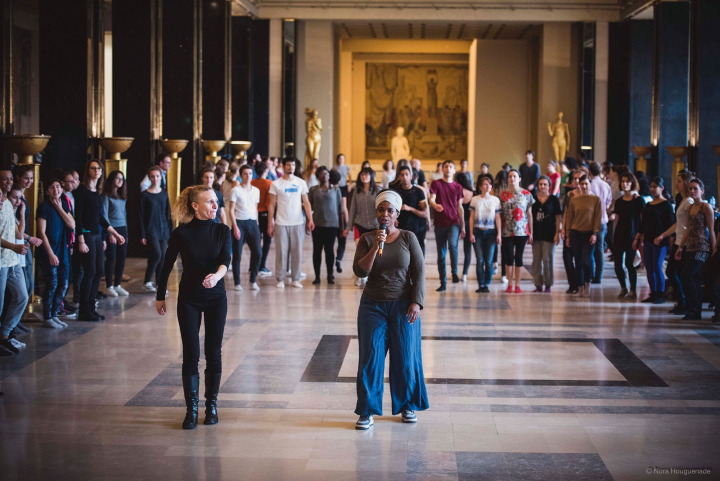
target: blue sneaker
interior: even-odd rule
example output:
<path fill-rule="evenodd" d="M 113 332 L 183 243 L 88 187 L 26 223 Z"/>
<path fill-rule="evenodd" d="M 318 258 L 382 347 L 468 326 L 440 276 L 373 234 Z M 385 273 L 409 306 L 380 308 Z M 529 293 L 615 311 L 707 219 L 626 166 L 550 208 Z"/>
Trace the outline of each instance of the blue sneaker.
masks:
<path fill-rule="evenodd" d="M 366 430 L 370 428 L 374 423 L 374 416 L 372 415 L 362 415 L 356 423 L 355 429 L 360 430 Z"/>
<path fill-rule="evenodd" d="M 417 423 L 417 418 L 413 410 L 406 410 L 402 412 L 402 421 L 405 423 Z"/>

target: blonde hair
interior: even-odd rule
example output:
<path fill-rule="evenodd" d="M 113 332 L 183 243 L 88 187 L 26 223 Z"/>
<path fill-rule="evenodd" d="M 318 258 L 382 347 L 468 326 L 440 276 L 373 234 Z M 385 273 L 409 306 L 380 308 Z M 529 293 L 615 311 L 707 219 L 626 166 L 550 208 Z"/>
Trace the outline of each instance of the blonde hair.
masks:
<path fill-rule="evenodd" d="M 172 209 L 172 218 L 177 222 L 185 224 L 190 222 L 195 217 L 195 211 L 192 206 L 192 202 L 199 203 L 199 197 L 205 192 L 211 191 L 213 188 L 202 185 L 198 185 L 185 188 L 177 198 Z"/>

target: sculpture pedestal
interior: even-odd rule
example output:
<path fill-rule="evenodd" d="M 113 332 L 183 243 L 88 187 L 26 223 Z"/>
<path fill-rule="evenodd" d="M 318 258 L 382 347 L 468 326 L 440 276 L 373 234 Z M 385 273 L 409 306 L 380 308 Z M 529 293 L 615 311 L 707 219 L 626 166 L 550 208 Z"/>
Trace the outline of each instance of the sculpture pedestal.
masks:
<path fill-rule="evenodd" d="M 113 171 L 118 170 L 122 172 L 124 177 L 127 179 L 127 165 L 128 159 L 119 159 L 109 158 L 105 160 L 106 170 L 106 175 Z"/>
<path fill-rule="evenodd" d="M 19 162 L 18 165 L 32 165 L 33 167 L 34 181 L 31 187 L 27 189 L 24 195 L 28 203 L 29 218 L 28 231 L 30 236 L 37 237 L 37 228 L 35 220 L 36 212 L 39 202 L 39 190 L 38 186 L 40 177 L 40 163 L 24 162 Z M 31 245 L 31 249 L 35 249 Z"/>
<path fill-rule="evenodd" d="M 671 167 L 672 175 L 673 193 L 674 197 L 677 193 L 676 184 L 677 177 L 681 170 L 686 169 L 686 163 L 682 159 L 689 153 L 689 148 L 685 146 L 667 146 L 666 148 L 669 153 L 674 157 Z"/>
<path fill-rule="evenodd" d="M 206 161 L 211 161 L 217 164 L 217 163 L 221 158 L 220 156 L 212 155 L 206 155 L 205 158 Z"/>

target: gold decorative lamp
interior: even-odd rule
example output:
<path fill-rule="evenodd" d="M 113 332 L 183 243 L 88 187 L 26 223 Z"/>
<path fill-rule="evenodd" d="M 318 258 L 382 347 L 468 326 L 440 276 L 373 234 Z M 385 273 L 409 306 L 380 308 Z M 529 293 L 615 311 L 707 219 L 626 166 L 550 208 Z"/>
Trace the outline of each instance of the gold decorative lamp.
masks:
<path fill-rule="evenodd" d="M 633 146 L 631 150 L 638 158 L 635 162 L 635 171 L 641 171 L 648 174 L 648 162 L 646 157 L 652 153 L 652 147 L 646 146 Z"/>
<path fill-rule="evenodd" d="M 127 159 L 122 159 L 121 154 L 127 151 L 130 147 L 134 139 L 131 137 L 113 137 L 109 138 L 101 138 L 100 143 L 107 155 L 105 162 L 106 171 L 105 174 L 106 178 L 110 172 L 117 170 L 121 171 L 126 179 L 127 177 Z"/>
<path fill-rule="evenodd" d="M 234 155 L 233 161 L 238 162 L 244 159 L 246 162 L 247 158 L 247 152 L 250 148 L 253 142 L 247 141 L 231 141 L 230 145 Z"/>
<path fill-rule="evenodd" d="M 167 174 L 167 187 L 170 204 L 173 205 L 175 200 L 180 195 L 181 163 L 182 159 L 177 155 L 185 149 L 189 141 L 180 139 L 166 139 L 160 140 L 160 144 L 164 152 L 170 155 L 171 159 L 171 167 Z"/>
<path fill-rule="evenodd" d="M 678 175 L 681 170 L 686 169 L 686 165 L 682 158 L 688 155 L 689 151 L 689 147 L 685 146 L 666 146 L 667 150 L 675 159 L 672 165 L 672 173 L 673 195 L 677 194 L 675 185 L 676 181 Z"/>
<path fill-rule="evenodd" d="M 202 144 L 207 154 L 205 158 L 206 161 L 212 161 L 216 163 L 220 160 L 220 156 L 216 154 L 223 149 L 227 141 L 221 140 L 202 140 Z"/>
<path fill-rule="evenodd" d="M 26 192 L 25 197 L 28 202 L 29 216 L 29 231 L 31 236 L 36 237 L 35 213 L 38 205 L 39 199 L 40 163 L 34 162 L 34 156 L 43 151 L 51 137 L 43 135 L 16 135 L 5 137 L 6 143 L 12 152 L 18 155 L 18 165 L 33 165 L 34 181 L 29 193 Z"/>

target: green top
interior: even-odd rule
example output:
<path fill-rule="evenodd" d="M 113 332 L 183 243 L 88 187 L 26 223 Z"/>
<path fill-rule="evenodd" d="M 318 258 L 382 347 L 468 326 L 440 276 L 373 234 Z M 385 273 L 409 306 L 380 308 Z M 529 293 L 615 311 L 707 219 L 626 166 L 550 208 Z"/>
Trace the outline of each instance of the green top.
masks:
<path fill-rule="evenodd" d="M 353 264 L 353 270 L 356 276 L 361 278 L 368 277 L 364 292 L 369 298 L 378 301 L 394 301 L 404 299 L 409 299 L 423 308 L 425 292 L 424 258 L 418 241 L 414 233 L 402 229 L 396 240 L 390 243 L 385 243 L 382 257 L 376 256 L 371 272 L 364 271 L 358 264 L 359 259 L 363 258 L 372 248 L 377 231 L 366 233 L 359 239 Z"/>

